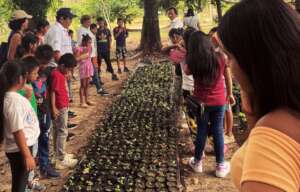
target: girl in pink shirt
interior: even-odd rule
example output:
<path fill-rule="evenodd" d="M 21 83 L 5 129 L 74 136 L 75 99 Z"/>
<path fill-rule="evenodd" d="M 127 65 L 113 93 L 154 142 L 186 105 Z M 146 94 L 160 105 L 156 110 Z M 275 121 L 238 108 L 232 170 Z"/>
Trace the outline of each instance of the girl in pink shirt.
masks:
<path fill-rule="evenodd" d="M 202 163 L 202 156 L 206 141 L 208 132 L 208 127 L 211 131 L 214 142 L 214 148 L 216 156 L 216 176 L 222 178 L 226 176 L 230 171 L 229 163 L 224 160 L 224 133 L 223 126 L 225 106 L 228 100 L 234 103 L 234 99 L 232 93 L 230 72 L 223 58 L 218 56 L 208 36 L 202 32 L 198 31 L 192 34 L 189 40 L 186 62 L 188 64 L 184 66 L 185 73 L 193 75 L 194 81 L 194 96 L 198 103 L 202 105 L 204 109 L 202 114 L 197 114 L 197 135 L 195 145 L 195 155 L 190 159 L 189 164 L 195 172 L 203 172 Z M 228 85 L 227 90 L 227 98 L 225 95 L 225 84 L 223 76 L 225 77 L 226 85 Z"/>
<path fill-rule="evenodd" d="M 88 105 L 92 106 L 94 104 L 88 100 L 88 91 L 90 78 L 93 76 L 94 72 L 93 65 L 91 60 L 92 44 L 92 40 L 90 36 L 88 35 L 83 35 L 82 42 L 81 46 L 77 48 L 75 53 L 78 61 L 79 61 L 80 85 L 80 92 L 79 90 L 80 96 L 80 106 L 84 108 L 88 108 Z"/>

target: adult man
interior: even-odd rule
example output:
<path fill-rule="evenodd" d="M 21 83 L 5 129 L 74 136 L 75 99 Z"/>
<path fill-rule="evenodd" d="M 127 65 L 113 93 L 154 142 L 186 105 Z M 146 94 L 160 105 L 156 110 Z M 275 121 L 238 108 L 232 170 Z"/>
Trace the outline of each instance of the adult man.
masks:
<path fill-rule="evenodd" d="M 81 26 L 78 31 L 77 34 L 77 39 L 78 45 L 81 45 L 83 35 L 88 35 L 91 37 L 92 41 L 92 54 L 91 56 L 92 58 L 97 57 L 97 46 L 93 46 L 96 45 L 96 38 L 94 34 L 90 31 L 91 19 L 92 18 L 88 15 L 83 15 L 81 18 L 80 23 L 81 21 Z M 94 74 L 92 78 L 93 79 L 93 83 L 96 87 L 97 91 L 98 94 L 105 95 L 109 95 L 104 89 L 101 84 L 100 81 L 98 71 L 96 68 L 95 63 L 93 63 L 94 70 Z M 95 61 L 94 59 L 93 61 Z"/>
<path fill-rule="evenodd" d="M 51 26 L 49 30 L 45 36 L 45 44 L 49 45 L 53 48 L 54 52 L 54 59 L 57 64 L 61 57 L 62 56 L 67 53 L 73 53 L 72 48 L 71 39 L 68 33 L 68 29 L 72 23 L 72 19 L 77 16 L 72 13 L 70 8 L 62 8 L 57 11 L 56 18 L 56 23 Z M 56 152 L 56 156 L 55 167 L 60 169 L 65 168 L 69 168 L 73 167 L 77 164 L 78 160 L 74 158 L 73 154 L 67 154 L 65 150 L 67 136 L 68 136 L 67 124 L 68 120 L 68 111 L 67 109 L 62 113 L 55 113 L 53 110 L 52 112 L 54 120 L 54 147 Z"/>
<path fill-rule="evenodd" d="M 170 29 L 177 28 L 183 28 L 183 22 L 176 16 L 178 16 L 178 12 L 176 8 L 175 7 L 171 7 L 167 9 L 167 14 L 170 20 Z"/>

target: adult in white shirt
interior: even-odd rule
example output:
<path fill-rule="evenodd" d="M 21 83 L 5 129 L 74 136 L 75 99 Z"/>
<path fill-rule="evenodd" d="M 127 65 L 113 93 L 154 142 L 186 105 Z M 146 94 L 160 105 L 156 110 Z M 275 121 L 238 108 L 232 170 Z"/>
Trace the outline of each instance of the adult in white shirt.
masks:
<path fill-rule="evenodd" d="M 49 30 L 45 36 L 45 44 L 49 45 L 53 48 L 54 52 L 54 58 L 57 63 L 61 56 L 67 53 L 73 53 L 72 48 L 72 43 L 71 38 L 68 33 L 72 20 L 72 19 L 77 16 L 72 13 L 70 8 L 62 8 L 57 11 L 56 19 L 56 23 L 55 24 L 51 26 Z"/>
<path fill-rule="evenodd" d="M 92 41 L 92 46 L 93 44 L 91 58 L 97 57 L 97 49 L 96 36 L 92 33 L 90 29 L 91 23 L 91 17 L 88 15 L 83 15 L 80 20 L 81 24 L 81 27 L 78 29 L 77 34 L 77 41 L 78 45 L 81 45 L 82 41 L 82 37 L 87 34 L 91 37 Z"/>
<path fill-rule="evenodd" d="M 30 103 L 26 98 L 20 95 L 17 91 L 23 88 L 26 80 L 26 74 L 22 68 L 23 63 L 10 62 L 10 63 L 5 64 L 0 72 L 1 79 L 0 80 L 1 87 L 0 88 L 0 144 L 4 137 L 4 150 L 9 160 L 12 178 L 12 191 L 25 191 L 28 181 L 28 173 L 36 167 L 35 161 L 32 155 L 32 146 L 37 143 L 40 132 L 39 123 L 37 116 Z"/>
<path fill-rule="evenodd" d="M 167 10 L 167 14 L 170 20 L 170 29 L 177 28 L 183 28 L 183 24 L 181 20 L 176 16 L 178 16 L 178 12 L 176 8 L 175 7 L 171 7 Z"/>
<path fill-rule="evenodd" d="M 200 30 L 200 24 L 199 19 L 197 13 L 195 16 L 193 8 L 189 8 L 183 20 L 184 27 L 191 27 L 198 31 Z"/>

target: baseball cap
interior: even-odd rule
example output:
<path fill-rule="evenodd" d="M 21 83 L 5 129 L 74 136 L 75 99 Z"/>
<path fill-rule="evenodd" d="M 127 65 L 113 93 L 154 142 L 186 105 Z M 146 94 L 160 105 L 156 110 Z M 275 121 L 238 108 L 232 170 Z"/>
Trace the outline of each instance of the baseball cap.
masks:
<path fill-rule="evenodd" d="M 16 20 L 23 19 L 27 18 L 25 19 L 31 19 L 32 17 L 32 16 L 28 14 L 23 10 L 17 10 L 15 11 L 14 11 L 12 15 L 11 20 Z"/>
<path fill-rule="evenodd" d="M 59 17 L 64 17 L 71 18 L 71 19 L 75 17 L 78 17 L 74 14 L 73 14 L 70 8 L 60 8 L 57 12 L 56 16 Z"/>

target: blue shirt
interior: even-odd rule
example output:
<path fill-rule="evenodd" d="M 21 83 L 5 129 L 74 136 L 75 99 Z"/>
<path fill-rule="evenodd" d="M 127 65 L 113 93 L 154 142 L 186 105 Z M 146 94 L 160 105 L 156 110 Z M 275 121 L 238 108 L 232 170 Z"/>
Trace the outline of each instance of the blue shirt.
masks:
<path fill-rule="evenodd" d="M 106 29 L 98 29 L 97 34 L 97 47 L 98 53 L 104 53 L 109 52 L 109 41 L 111 37 L 111 34 L 109 29 L 105 28 Z"/>
<path fill-rule="evenodd" d="M 115 38 L 116 42 L 116 46 L 119 47 L 126 47 L 126 39 L 128 36 L 128 32 L 126 29 L 124 30 L 120 33 L 118 37 Z M 121 27 L 115 27 L 113 31 L 115 37 L 119 32 L 120 28 Z"/>

